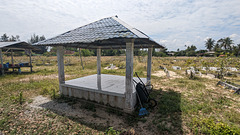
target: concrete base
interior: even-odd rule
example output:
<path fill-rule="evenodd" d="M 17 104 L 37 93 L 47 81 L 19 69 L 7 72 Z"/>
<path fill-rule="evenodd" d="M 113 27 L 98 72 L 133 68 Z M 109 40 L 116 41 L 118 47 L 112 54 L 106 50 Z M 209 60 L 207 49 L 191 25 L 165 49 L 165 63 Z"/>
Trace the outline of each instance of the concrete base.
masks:
<path fill-rule="evenodd" d="M 97 76 L 97 74 L 84 77 L 66 81 L 65 84 L 61 84 L 62 90 L 62 94 L 67 96 L 71 96 L 93 101 L 107 105 L 107 104 L 113 107 L 117 107 L 125 110 L 125 81 L 125 76 L 112 75 L 102 74 L 101 76 Z M 133 89 L 133 102 L 134 106 L 137 102 L 135 86 Z M 145 84 L 146 78 L 141 78 Z M 138 82 L 139 82 L 138 78 L 133 78 Z"/>

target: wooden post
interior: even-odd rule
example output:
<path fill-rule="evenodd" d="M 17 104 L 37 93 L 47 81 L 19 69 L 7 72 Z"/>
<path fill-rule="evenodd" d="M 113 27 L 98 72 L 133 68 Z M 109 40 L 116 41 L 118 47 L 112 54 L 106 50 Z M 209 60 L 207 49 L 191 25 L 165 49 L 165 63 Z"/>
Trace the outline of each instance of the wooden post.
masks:
<path fill-rule="evenodd" d="M 57 46 L 57 53 L 58 67 L 58 72 L 59 84 L 60 94 L 62 94 L 62 89 L 61 84 L 64 84 L 65 82 L 64 67 L 64 56 L 63 58 L 64 54 L 64 47 L 62 46 Z"/>
<path fill-rule="evenodd" d="M 97 50 L 97 85 L 99 90 L 101 90 L 101 50 L 100 46 Z"/>
<path fill-rule="evenodd" d="M 81 52 L 81 48 L 79 48 L 79 52 L 81 63 L 82 68 L 84 71 L 84 68 L 82 58 Z"/>
<path fill-rule="evenodd" d="M 12 65 L 14 65 L 13 54 L 13 50 L 11 48 L 11 61 Z"/>
<path fill-rule="evenodd" d="M 152 59 L 152 49 L 154 48 L 150 47 L 148 49 L 148 55 L 147 68 L 147 83 L 148 81 L 150 85 L 151 83 L 151 73 Z"/>
<path fill-rule="evenodd" d="M 2 49 L 0 49 L 0 54 L 1 66 L 1 72 L 3 76 L 4 74 L 4 69 L 3 62 L 3 58 Z"/>
<path fill-rule="evenodd" d="M 11 48 L 11 60 L 12 66 L 13 68 L 12 69 L 14 73 L 14 65 L 13 54 L 13 50 Z"/>
<path fill-rule="evenodd" d="M 32 74 L 32 61 L 31 56 L 32 52 L 33 51 L 29 50 L 29 54 L 30 62 L 30 70 Z"/>
<path fill-rule="evenodd" d="M 130 112 L 134 110 L 134 101 L 132 101 L 136 98 L 133 97 L 133 55 L 134 43 L 134 39 L 128 39 L 130 40 L 126 40 L 126 71 L 125 86 L 126 84 L 125 89 L 125 98 L 126 96 L 125 103 L 125 110 Z"/>

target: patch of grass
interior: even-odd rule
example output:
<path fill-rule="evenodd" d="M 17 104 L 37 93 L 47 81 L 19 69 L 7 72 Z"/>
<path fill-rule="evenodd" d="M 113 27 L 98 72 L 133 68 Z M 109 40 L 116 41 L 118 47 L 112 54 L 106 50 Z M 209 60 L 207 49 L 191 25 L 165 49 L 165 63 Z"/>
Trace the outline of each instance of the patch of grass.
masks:
<path fill-rule="evenodd" d="M 162 91 L 160 96 L 158 96 L 158 107 L 157 105 L 158 110 L 158 114 L 154 120 L 153 121 L 152 120 L 153 124 L 157 125 L 158 129 L 160 133 L 165 133 L 166 131 L 170 133 L 170 131 L 177 134 L 182 133 L 182 129 L 181 124 L 182 123 L 181 116 L 182 111 L 181 110 L 181 94 L 170 89 L 167 91 Z M 166 125 L 165 123 L 167 122 L 168 124 Z"/>
<path fill-rule="evenodd" d="M 197 118 L 194 118 L 192 122 L 192 129 L 195 135 L 196 134 L 200 134 L 198 133 L 207 134 L 216 134 L 220 135 L 233 134 L 240 134 L 240 129 L 232 126 L 231 127 L 227 124 L 221 121 L 217 121 L 212 118 L 205 118 L 201 119 Z"/>
<path fill-rule="evenodd" d="M 102 70 L 102 74 L 115 74 L 116 72 L 116 70 Z"/>
<path fill-rule="evenodd" d="M 217 82 L 215 79 L 208 79 L 199 77 L 193 80 L 188 79 L 184 72 L 186 68 L 186 60 L 191 59 L 195 61 L 196 65 L 201 66 L 201 62 L 200 58 L 181 58 L 169 57 L 165 58 L 157 57 L 153 57 L 152 62 L 152 71 L 159 71 L 160 64 L 171 70 L 172 66 L 180 66 L 183 70 L 173 71 L 184 78 L 168 79 L 165 77 L 158 77 L 152 76 L 151 81 L 156 88 L 163 88 L 158 90 L 153 90 L 151 97 L 155 98 L 158 102 L 158 106 L 152 110 L 147 110 L 152 114 L 144 118 L 138 118 L 138 112 L 125 117 L 120 113 L 111 110 L 107 110 L 108 113 L 119 115 L 128 124 L 127 128 L 135 128 L 140 120 L 144 124 L 148 124 L 143 126 L 145 131 L 153 134 L 157 129 L 157 134 L 216 134 L 220 132 L 227 133 L 238 133 L 236 129 L 240 128 L 239 106 L 239 95 L 229 93 L 215 86 Z M 49 96 L 56 101 L 66 103 L 70 106 L 76 104 L 78 100 L 74 98 L 61 97 L 58 94 L 57 63 L 56 57 L 48 57 L 40 56 L 42 58 L 32 57 L 36 63 L 41 63 L 43 59 L 52 64 L 48 66 L 33 66 L 34 73 L 8 74 L 4 76 L 0 76 L 0 131 L 6 134 L 103 134 L 109 127 L 86 121 L 81 118 L 63 116 L 49 110 L 43 111 L 36 111 L 32 112 L 33 121 L 29 121 L 27 117 L 21 115 L 28 111 L 25 104 L 19 105 L 20 97 L 19 93 L 22 92 L 22 96 L 29 104 L 33 101 L 31 98 L 41 94 Z M 97 73 L 96 67 L 97 67 L 96 57 L 83 57 L 84 70 L 82 70 L 79 57 L 65 56 L 66 60 L 71 58 L 71 66 L 65 66 L 65 70 L 66 80 L 72 79 Z M 125 56 L 120 56 L 116 57 L 102 57 L 102 68 L 112 63 L 118 67 L 118 70 L 102 70 L 103 74 L 125 75 Z M 146 77 L 147 61 L 146 57 L 142 57 L 134 56 L 134 71 L 138 72 L 140 77 Z M 82 108 L 93 111 L 98 109 L 91 105 L 83 105 Z M 232 79 L 226 79 L 235 83 L 239 83 L 239 77 L 232 77 Z M 210 62 L 215 66 L 213 62 L 215 58 L 201 58 Z M 21 61 L 29 58 L 25 57 L 16 57 L 16 60 Z M 29 72 L 29 68 L 23 68 L 23 72 Z M 97 114 L 93 113 L 92 118 L 98 118 Z M 11 57 L 6 57 L 10 62 Z M 109 120 L 107 125 L 112 125 Z M 114 127 L 113 130 L 121 131 Z M 152 120 L 151 124 L 146 120 Z M 208 120 L 210 116 L 213 120 Z M 239 61 L 238 57 L 235 61 Z M 230 64 L 229 66 L 235 66 Z M 152 119 L 148 119 L 150 116 Z"/>
<path fill-rule="evenodd" d="M 46 117 L 47 116 L 54 119 L 57 115 L 58 114 L 52 113 L 46 113 Z"/>

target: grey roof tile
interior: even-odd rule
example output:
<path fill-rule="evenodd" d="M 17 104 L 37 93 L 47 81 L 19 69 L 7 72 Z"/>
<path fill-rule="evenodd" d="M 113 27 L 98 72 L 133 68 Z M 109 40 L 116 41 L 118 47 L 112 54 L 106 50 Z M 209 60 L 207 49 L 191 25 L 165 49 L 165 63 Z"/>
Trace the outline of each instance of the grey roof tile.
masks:
<path fill-rule="evenodd" d="M 119 39 L 123 40 L 128 38 L 132 38 L 136 40 L 139 45 L 141 44 L 142 47 L 146 47 L 150 45 L 154 45 L 154 47 L 162 48 L 164 47 L 160 45 L 151 39 L 145 34 L 137 29 L 132 27 L 128 25 L 117 17 L 108 17 L 110 18 L 105 18 L 95 22 L 89 24 L 64 33 L 55 37 L 36 43 L 35 45 L 62 45 L 71 46 L 71 44 L 75 43 L 80 48 L 87 44 L 92 44 L 88 47 L 93 48 L 97 48 L 95 47 L 101 45 L 101 41 L 115 40 L 115 45 L 111 43 L 106 42 L 105 41 L 103 45 L 108 46 L 108 44 L 112 48 L 119 46 Z"/>

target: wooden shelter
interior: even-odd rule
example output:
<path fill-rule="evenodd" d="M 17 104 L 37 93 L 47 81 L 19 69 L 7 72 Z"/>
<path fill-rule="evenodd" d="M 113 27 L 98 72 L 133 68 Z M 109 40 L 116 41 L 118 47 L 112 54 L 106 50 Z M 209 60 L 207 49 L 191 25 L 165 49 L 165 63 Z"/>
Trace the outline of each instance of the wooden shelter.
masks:
<path fill-rule="evenodd" d="M 105 18 L 100 20 L 67 32 L 55 37 L 36 43 L 36 45 L 53 46 L 57 46 L 58 69 L 60 93 L 65 95 L 77 97 L 95 101 L 100 103 L 109 104 L 114 107 L 118 107 L 123 109 L 127 112 L 133 111 L 136 103 L 136 92 L 133 85 L 133 54 L 134 48 L 148 48 L 147 80 L 143 78 L 144 81 L 150 81 L 151 79 L 152 48 L 165 48 L 157 43 L 145 34 L 139 30 L 128 25 L 116 16 L 114 17 Z M 73 47 L 91 49 L 97 49 L 97 75 L 92 75 L 72 80 L 65 81 L 64 72 L 64 62 L 63 58 L 64 52 L 64 47 Z M 101 74 L 101 49 L 126 49 L 126 77 L 122 76 Z"/>
<path fill-rule="evenodd" d="M 1 64 L 0 68 L 2 75 L 4 74 L 4 70 L 6 69 L 4 66 L 2 52 L 4 51 L 9 52 L 7 51 L 11 51 L 11 67 L 8 68 L 12 68 L 14 70 L 15 68 L 19 69 L 22 67 L 19 65 L 14 64 L 13 53 L 13 51 L 26 51 L 26 49 L 29 53 L 29 65 L 22 65 L 25 67 L 30 67 L 30 71 L 32 72 L 32 63 L 31 54 L 31 50 L 37 50 L 39 49 L 23 41 L 12 42 L 8 41 L 10 42 L 0 42 L 0 56 Z"/>

